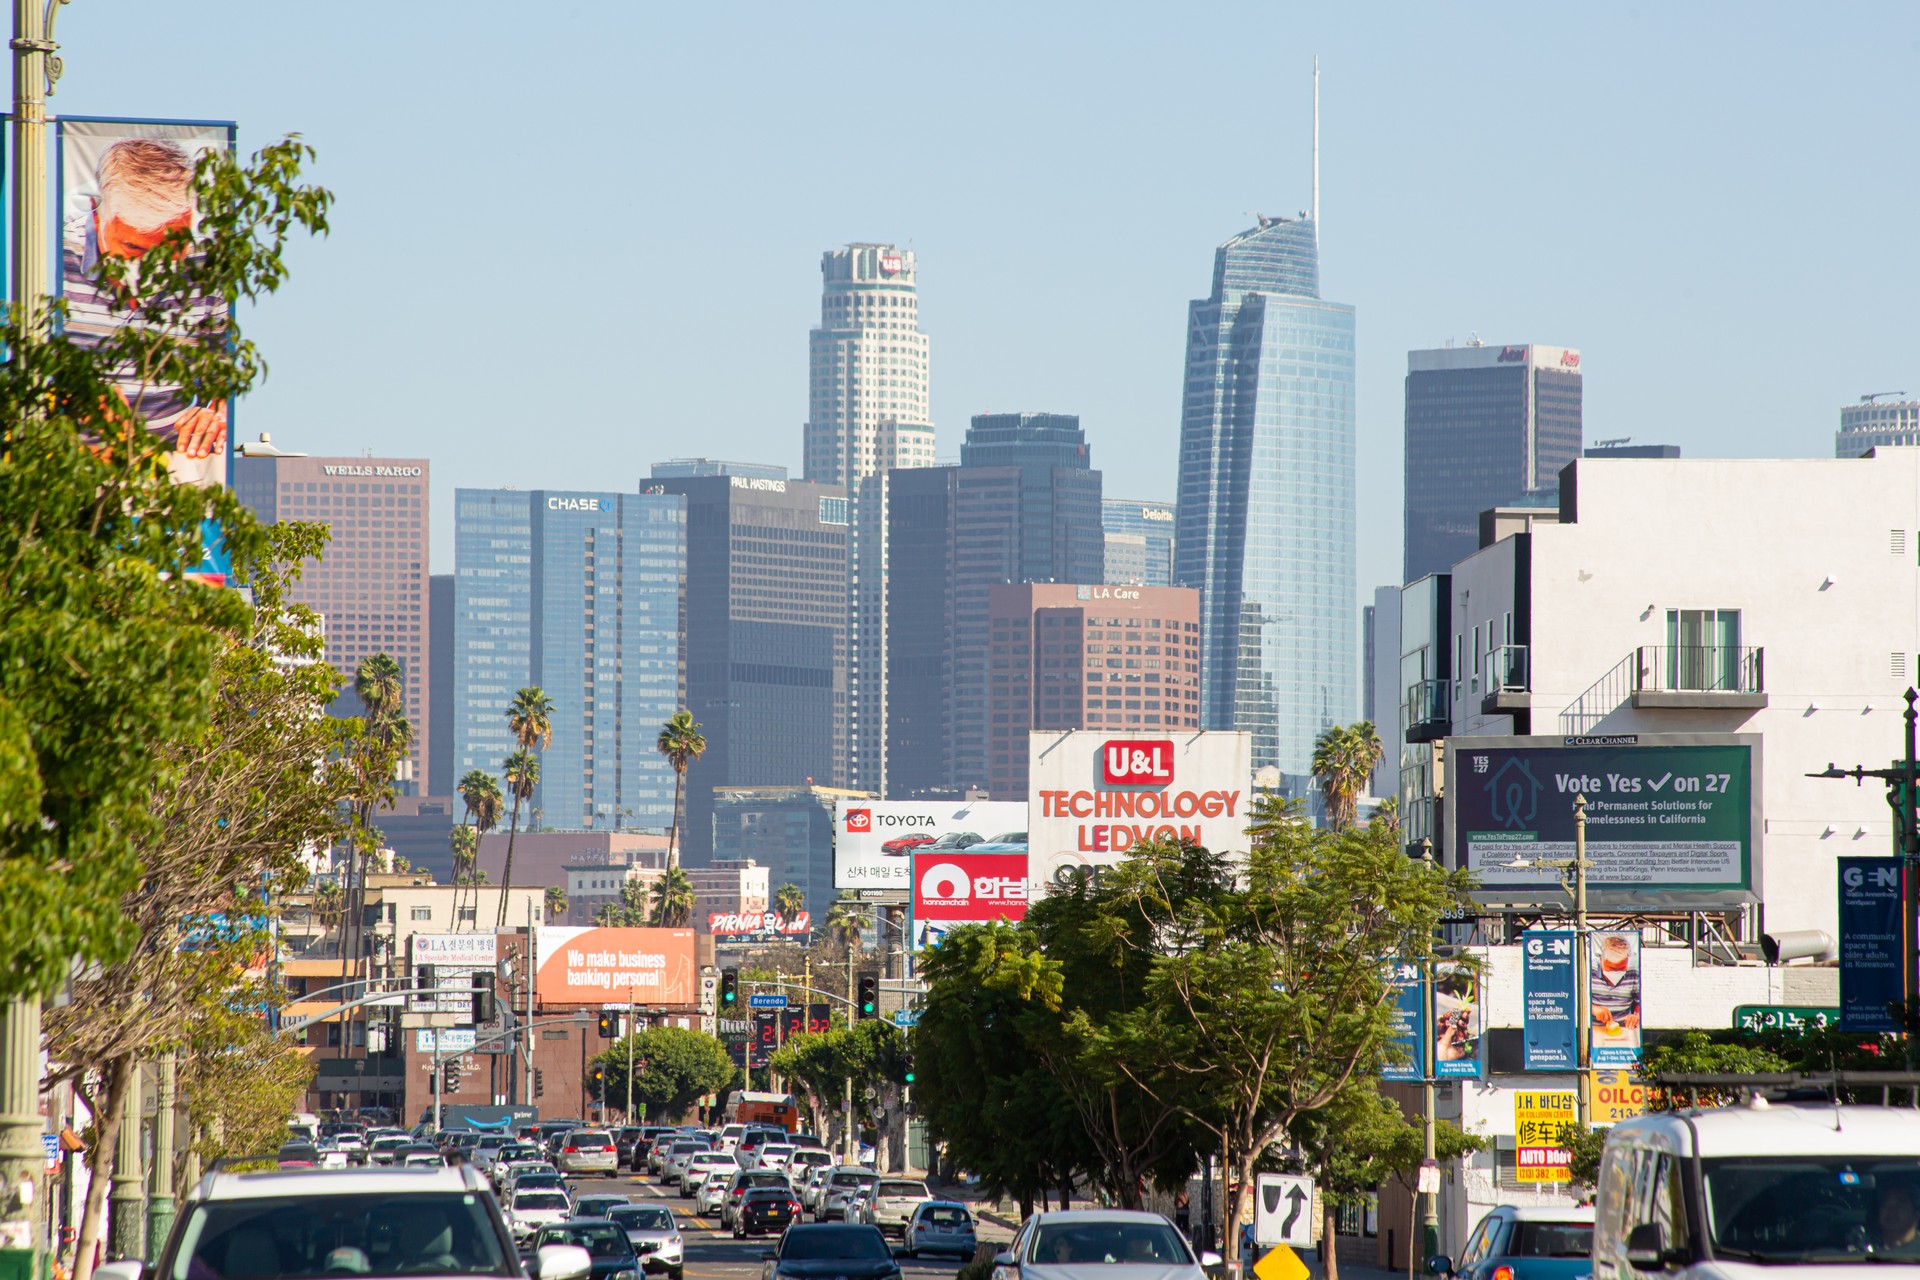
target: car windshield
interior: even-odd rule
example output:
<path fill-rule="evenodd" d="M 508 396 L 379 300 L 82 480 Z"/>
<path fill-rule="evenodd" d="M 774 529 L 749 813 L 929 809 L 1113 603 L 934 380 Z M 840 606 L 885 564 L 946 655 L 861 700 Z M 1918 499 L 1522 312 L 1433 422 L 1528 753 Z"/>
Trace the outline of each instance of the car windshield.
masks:
<path fill-rule="evenodd" d="M 577 1130 L 568 1135 L 568 1141 L 575 1145 L 607 1145 L 610 1141 L 609 1135 L 603 1131 L 597 1131 Z"/>
<path fill-rule="evenodd" d="M 1513 1239 L 1503 1252 L 1505 1256 L 1545 1258 L 1583 1258 L 1591 1255 L 1594 1230 L 1592 1224 L 1524 1220 L 1517 1223 Z"/>
<path fill-rule="evenodd" d="M 656 1231 L 672 1230 L 673 1222 L 670 1211 L 664 1208 L 652 1206 L 619 1206 L 610 1213 L 611 1220 L 627 1230 Z"/>
<path fill-rule="evenodd" d="M 179 1235 L 170 1267 L 162 1273 L 174 1280 L 271 1280 L 278 1277 L 434 1275 L 451 1274 L 518 1276 L 518 1260 L 502 1248 L 480 1195 L 450 1192 L 442 1194 L 373 1194 L 254 1198 L 206 1202 L 194 1207 Z"/>
<path fill-rule="evenodd" d="M 970 1225 L 971 1221 L 970 1213 L 965 1209 L 953 1206 L 935 1206 L 922 1210 L 920 1222 L 945 1227 Z"/>
<path fill-rule="evenodd" d="M 1702 1161 L 1706 1222 L 1715 1254 L 1767 1263 L 1810 1261 L 1859 1262 L 1890 1258 L 1920 1261 L 1920 1157 L 1724 1158 Z"/>
<path fill-rule="evenodd" d="M 1069 1221 L 1042 1225 L 1037 1229 L 1028 1260 L 1051 1265 L 1128 1264 L 1175 1265 L 1191 1264 L 1192 1258 L 1175 1230 L 1165 1222 L 1131 1221 Z"/>
<path fill-rule="evenodd" d="M 806 1260 L 882 1260 L 891 1258 L 890 1250 L 878 1229 L 870 1226 L 815 1225 L 790 1228 L 781 1243 L 780 1254 L 781 1259 Z"/>
<path fill-rule="evenodd" d="M 517 1210 L 563 1210 L 568 1208 L 567 1196 L 561 1190 L 540 1190 L 517 1193 L 514 1198 L 513 1207 Z"/>
<path fill-rule="evenodd" d="M 630 1256 L 634 1250 L 624 1229 L 608 1221 L 606 1225 L 578 1225 L 542 1233 L 542 1242 L 547 1244 L 568 1243 L 584 1247 L 595 1258 Z"/>

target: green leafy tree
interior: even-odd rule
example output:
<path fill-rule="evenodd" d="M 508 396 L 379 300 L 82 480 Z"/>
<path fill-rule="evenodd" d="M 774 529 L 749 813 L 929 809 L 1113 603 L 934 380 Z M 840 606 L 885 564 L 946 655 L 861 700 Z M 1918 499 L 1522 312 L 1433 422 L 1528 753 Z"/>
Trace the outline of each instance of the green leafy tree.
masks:
<path fill-rule="evenodd" d="M 568 899 L 564 889 L 558 886 L 548 886 L 543 896 L 543 904 L 546 916 L 549 923 L 564 915 L 568 909 Z"/>
<path fill-rule="evenodd" d="M 186 1107 L 186 1159 L 179 1164 L 173 1184 L 176 1197 L 184 1197 L 200 1172 L 216 1160 L 272 1152 L 287 1139 L 287 1121 L 314 1080 L 315 1064 L 291 1039 L 272 1036 L 254 1011 L 218 1005 L 197 1021 L 179 1051 L 178 1092 Z"/>
<path fill-rule="evenodd" d="M 518 749 L 507 761 L 504 774 L 513 802 L 496 927 L 505 928 L 512 878 L 514 845 L 521 803 L 530 801 L 538 784 L 539 766 L 535 752 L 551 746 L 554 703 L 540 688 L 529 686 L 517 691 L 505 714 Z M 535 827 L 539 824 L 536 810 Z"/>
<path fill-rule="evenodd" d="M 633 1094 L 636 1104 L 644 1103 L 649 1117 L 679 1119 L 686 1116 L 700 1096 L 729 1088 L 739 1073 L 723 1046 L 715 1038 L 686 1028 L 655 1028 L 618 1041 L 592 1060 L 605 1070 L 605 1098 L 625 1100 L 629 1057 L 634 1063 Z"/>
<path fill-rule="evenodd" d="M 694 721 L 689 711 L 683 709 L 673 713 L 661 728 L 657 740 L 657 749 L 668 761 L 675 774 L 675 791 L 668 852 L 668 867 L 678 866 L 684 783 L 689 767 L 705 752 L 707 743 L 702 733 L 702 726 Z"/>
<path fill-rule="evenodd" d="M 1336 831 L 1354 826 L 1358 798 L 1366 789 L 1369 779 L 1382 758 L 1384 748 L 1371 722 L 1361 721 L 1348 726 L 1332 726 L 1323 731 L 1316 740 L 1310 767 L 1324 798 L 1329 824 Z"/>
<path fill-rule="evenodd" d="M 651 923 L 656 927 L 679 928 L 688 927 L 697 902 L 697 895 L 694 886 L 683 868 L 671 863 L 665 873 L 654 880 L 651 889 L 652 914 Z"/>
<path fill-rule="evenodd" d="M 869 909 L 855 899 L 839 898 L 831 905 L 823 923 L 824 930 L 829 938 L 840 945 L 843 956 L 859 946 L 861 938 L 870 921 Z"/>
<path fill-rule="evenodd" d="M 841 1113 L 840 1101 L 849 1080 L 853 1081 L 863 1116 L 872 1112 L 863 1095 L 868 1084 L 898 1084 L 903 1078 L 905 1043 L 901 1033 L 889 1022 L 868 1019 L 822 1033 L 803 1034 L 787 1041 L 769 1060 L 770 1070 L 803 1089 L 815 1114 L 827 1116 L 833 1137 L 845 1137 L 840 1127 Z"/>
<path fill-rule="evenodd" d="M 796 884 L 790 882 L 781 884 L 774 892 L 772 906 L 774 911 L 784 923 L 791 925 L 801 915 L 805 908 L 804 894 Z"/>
<path fill-rule="evenodd" d="M 633 878 L 623 879 L 617 901 L 603 905 L 595 912 L 594 923 L 602 927 L 644 927 L 651 924 L 653 911 L 647 881 Z"/>

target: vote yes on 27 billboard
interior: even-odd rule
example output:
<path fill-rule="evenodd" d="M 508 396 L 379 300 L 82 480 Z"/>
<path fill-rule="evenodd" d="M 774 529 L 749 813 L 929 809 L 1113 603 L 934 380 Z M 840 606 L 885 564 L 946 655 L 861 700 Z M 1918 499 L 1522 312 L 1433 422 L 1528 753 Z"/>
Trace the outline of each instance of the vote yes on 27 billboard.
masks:
<path fill-rule="evenodd" d="M 1759 735 L 1625 734 L 1581 737 L 1461 737 L 1453 739 L 1447 791 L 1447 848 L 1480 878 L 1476 898 L 1491 905 L 1566 904 L 1565 868 L 1551 866 L 1575 858 L 1575 798 L 1585 795 L 1588 905 L 1599 908 L 1708 909 L 1755 902 L 1759 863 L 1761 744 Z"/>

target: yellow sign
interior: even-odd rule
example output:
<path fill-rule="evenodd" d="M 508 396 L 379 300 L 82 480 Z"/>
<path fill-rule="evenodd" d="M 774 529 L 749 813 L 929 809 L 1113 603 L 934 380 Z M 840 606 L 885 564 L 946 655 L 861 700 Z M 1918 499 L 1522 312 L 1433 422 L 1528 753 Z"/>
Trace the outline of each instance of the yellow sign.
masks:
<path fill-rule="evenodd" d="M 1594 1070 L 1593 1075 L 1592 1123 L 1596 1126 L 1610 1125 L 1647 1114 L 1647 1087 L 1635 1080 L 1631 1070 Z"/>
<path fill-rule="evenodd" d="M 1253 1273 L 1257 1280 L 1308 1280 L 1310 1273 L 1308 1268 L 1288 1245 L 1282 1244 L 1276 1246 L 1253 1265 Z"/>
<path fill-rule="evenodd" d="M 1542 1091 L 1516 1091 L 1514 1095 L 1516 1159 L 1515 1181 L 1523 1183 L 1554 1183 L 1570 1181 L 1570 1153 L 1559 1145 L 1560 1129 L 1575 1123 L 1577 1112 L 1577 1094 L 1570 1090 L 1546 1090 Z"/>

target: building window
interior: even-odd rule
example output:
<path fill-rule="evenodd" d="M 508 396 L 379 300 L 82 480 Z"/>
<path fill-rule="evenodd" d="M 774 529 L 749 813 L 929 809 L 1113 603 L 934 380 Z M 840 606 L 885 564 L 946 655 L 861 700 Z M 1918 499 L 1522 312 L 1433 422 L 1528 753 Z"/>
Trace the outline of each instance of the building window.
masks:
<path fill-rule="evenodd" d="M 413 906 L 410 910 L 410 919 L 414 921 L 430 921 L 432 917 L 432 908 L 428 906 Z"/>
<path fill-rule="evenodd" d="M 1667 633 L 1666 678 L 1670 689 L 1706 691 L 1712 690 L 1739 691 L 1745 687 L 1741 679 L 1740 618 L 1739 610 L 1667 610 Z"/>

